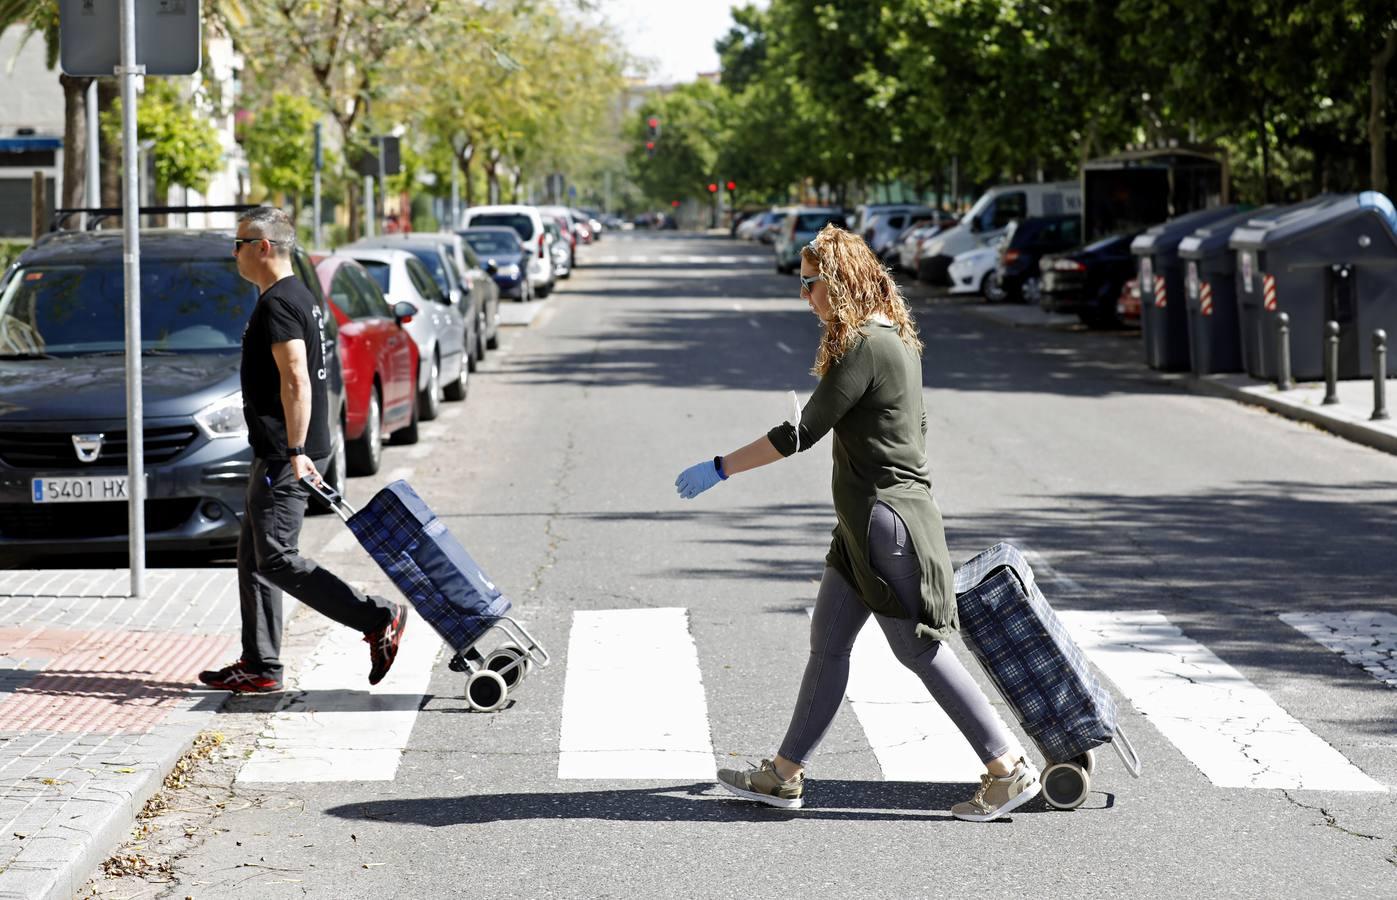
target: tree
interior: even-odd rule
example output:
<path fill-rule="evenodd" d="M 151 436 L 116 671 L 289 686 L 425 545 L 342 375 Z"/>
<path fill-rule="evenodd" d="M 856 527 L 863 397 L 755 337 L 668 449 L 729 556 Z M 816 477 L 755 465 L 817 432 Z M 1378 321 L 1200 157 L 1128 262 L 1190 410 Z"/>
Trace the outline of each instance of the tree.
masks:
<path fill-rule="evenodd" d="M 263 188 L 291 199 L 294 221 L 298 220 L 304 197 L 313 188 L 314 150 L 314 129 L 319 116 L 314 106 L 303 98 L 278 92 L 266 107 L 252 111 L 251 120 L 242 127 L 241 142 L 254 178 Z"/>
<path fill-rule="evenodd" d="M 214 128 L 181 93 L 173 78 L 147 78 L 144 92 L 137 106 L 137 141 L 153 141 L 154 189 L 158 203 L 163 203 L 169 188 L 178 185 L 202 192 L 206 190 L 210 179 L 223 165 L 223 154 Z M 120 144 L 121 104 L 118 99 L 111 110 L 103 116 L 101 124 L 106 140 Z"/>
<path fill-rule="evenodd" d="M 723 118 L 720 105 L 727 99 L 721 88 L 706 80 L 679 86 L 668 93 L 654 95 L 643 104 L 629 126 L 630 149 L 629 158 L 633 180 L 646 197 L 656 204 L 667 204 L 676 199 L 708 195 L 707 186 L 718 177 L 718 139 Z M 660 119 L 661 134 L 652 153 L 645 145 L 648 141 L 648 118 Z"/>

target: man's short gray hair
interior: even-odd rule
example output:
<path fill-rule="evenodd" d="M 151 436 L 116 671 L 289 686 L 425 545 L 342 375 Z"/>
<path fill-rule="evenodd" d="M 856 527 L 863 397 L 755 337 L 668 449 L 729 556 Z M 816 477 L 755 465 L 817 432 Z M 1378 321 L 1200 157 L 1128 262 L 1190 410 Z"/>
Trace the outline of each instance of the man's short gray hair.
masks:
<path fill-rule="evenodd" d="M 289 215 L 279 207 L 269 206 L 260 206 L 240 214 L 238 221 L 239 226 L 246 226 L 250 237 L 265 238 L 271 242 L 276 255 L 284 258 L 290 256 L 296 244 L 296 231 Z"/>

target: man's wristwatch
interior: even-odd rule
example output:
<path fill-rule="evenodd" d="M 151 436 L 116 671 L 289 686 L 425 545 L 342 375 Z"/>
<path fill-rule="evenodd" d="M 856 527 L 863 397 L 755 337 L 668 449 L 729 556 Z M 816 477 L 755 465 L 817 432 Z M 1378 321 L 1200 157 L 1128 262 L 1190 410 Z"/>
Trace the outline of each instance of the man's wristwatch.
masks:
<path fill-rule="evenodd" d="M 287 451 L 288 457 L 305 456 L 305 450 L 304 446 L 297 446 L 295 447 L 289 447 Z"/>

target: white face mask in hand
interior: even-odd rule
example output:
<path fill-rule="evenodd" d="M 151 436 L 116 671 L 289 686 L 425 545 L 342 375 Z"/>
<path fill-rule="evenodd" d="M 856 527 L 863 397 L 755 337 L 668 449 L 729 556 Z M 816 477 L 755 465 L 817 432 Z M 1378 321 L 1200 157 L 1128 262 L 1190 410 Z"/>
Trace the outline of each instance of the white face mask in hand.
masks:
<path fill-rule="evenodd" d="M 800 429 L 802 410 L 802 406 L 795 391 L 790 391 L 789 396 L 794 414 L 792 422 L 795 428 L 796 436 L 796 453 L 800 452 Z"/>

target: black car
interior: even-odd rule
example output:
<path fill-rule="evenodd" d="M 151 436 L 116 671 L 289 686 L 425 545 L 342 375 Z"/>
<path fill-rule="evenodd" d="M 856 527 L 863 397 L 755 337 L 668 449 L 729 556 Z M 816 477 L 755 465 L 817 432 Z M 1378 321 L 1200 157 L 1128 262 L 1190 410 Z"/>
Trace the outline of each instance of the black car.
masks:
<path fill-rule="evenodd" d="M 999 261 L 986 286 L 985 293 L 990 300 L 997 302 L 1008 300 L 1035 304 L 1040 302 L 1041 286 L 1039 263 L 1044 255 L 1058 253 L 1080 246 L 1082 242 L 1081 217 L 1075 214 L 1055 216 L 1027 218 L 1010 227 L 1000 251 Z"/>
<path fill-rule="evenodd" d="M 24 252 L 0 282 L 0 548 L 9 554 L 125 550 L 128 530 L 126 502 L 127 450 L 122 232 L 115 230 L 51 233 Z M 233 232 L 142 229 L 141 308 L 147 546 L 153 550 L 210 550 L 236 546 L 251 460 L 239 380 L 242 333 L 259 296 L 256 286 L 240 278 L 232 253 Z M 342 418 L 344 395 L 335 318 L 325 311 L 334 450 L 326 480 L 341 485 L 345 469 Z M 293 261 L 296 274 L 324 302 L 310 259 L 298 249 Z"/>
<path fill-rule="evenodd" d="M 480 226 L 467 228 L 457 232 L 483 263 L 485 270 L 491 274 L 498 288 L 500 297 L 526 301 L 533 299 L 533 292 L 526 272 L 530 250 L 523 245 L 517 233 L 511 228 L 498 226 Z"/>
<path fill-rule="evenodd" d="M 1115 327 L 1122 324 L 1116 306 L 1124 284 L 1135 275 L 1136 261 L 1130 250 L 1130 245 L 1137 232 L 1106 237 L 1082 248 L 1063 253 L 1043 256 L 1039 264 L 1042 282 L 1041 308 L 1049 312 L 1076 314 L 1088 327 L 1099 328 Z"/>

